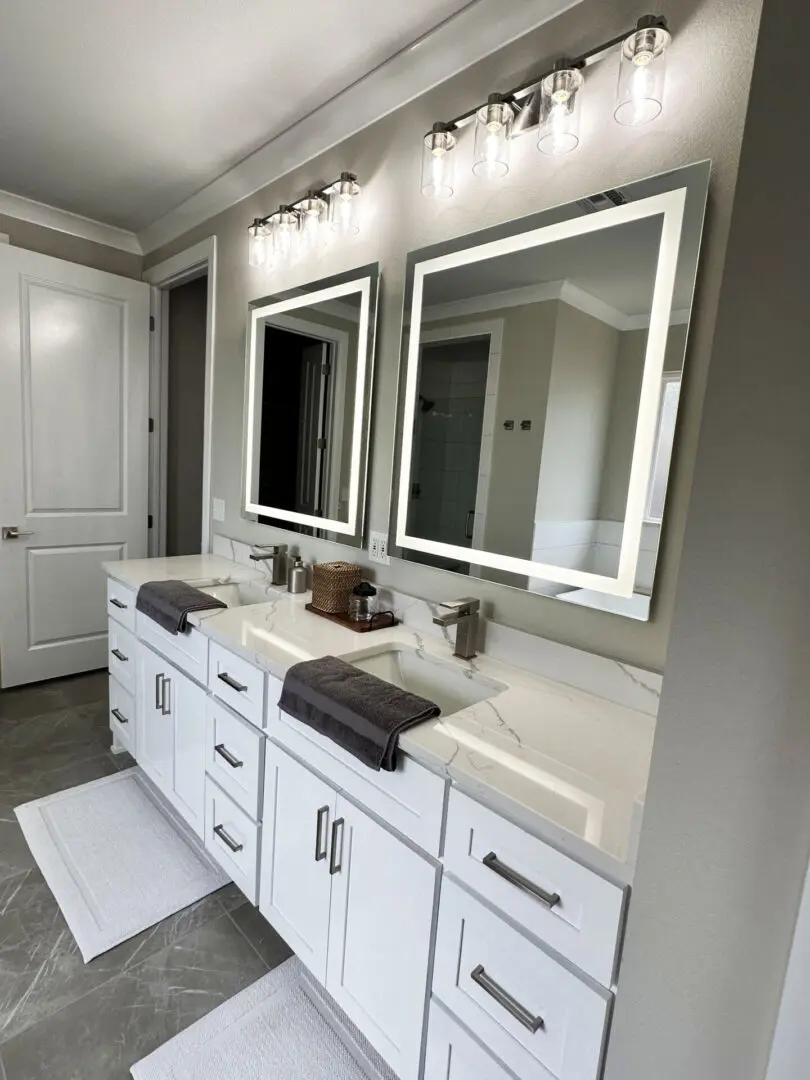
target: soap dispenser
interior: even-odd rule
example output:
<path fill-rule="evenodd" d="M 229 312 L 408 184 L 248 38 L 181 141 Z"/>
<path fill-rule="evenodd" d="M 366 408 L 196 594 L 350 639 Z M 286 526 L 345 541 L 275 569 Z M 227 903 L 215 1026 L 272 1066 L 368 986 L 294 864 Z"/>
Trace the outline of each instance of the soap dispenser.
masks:
<path fill-rule="evenodd" d="M 287 589 L 290 594 L 301 594 L 307 592 L 307 568 L 300 555 L 296 555 L 288 570 L 287 581 Z"/>

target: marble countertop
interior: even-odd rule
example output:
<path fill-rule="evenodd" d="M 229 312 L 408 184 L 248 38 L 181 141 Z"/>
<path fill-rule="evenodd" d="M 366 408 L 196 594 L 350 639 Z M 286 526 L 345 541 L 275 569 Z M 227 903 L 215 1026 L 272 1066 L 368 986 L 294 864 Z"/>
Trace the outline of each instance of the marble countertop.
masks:
<path fill-rule="evenodd" d="M 110 577 L 135 590 L 149 581 L 181 580 L 193 584 L 211 585 L 238 582 L 268 582 L 262 563 L 256 564 L 256 568 L 247 568 L 219 555 L 197 555 L 151 558 L 136 560 L 110 561 L 102 564 L 104 570 Z"/>
<path fill-rule="evenodd" d="M 655 729 L 653 716 L 481 655 L 469 662 L 452 657 L 451 634 L 433 638 L 402 625 L 363 636 L 304 610 L 309 595 L 293 596 L 267 587 L 268 602 L 189 616 L 205 635 L 281 679 L 292 664 L 328 654 L 348 659 L 397 643 L 419 650 L 425 656 L 456 667 L 468 678 L 485 677 L 508 687 L 492 698 L 414 728 L 399 737 L 401 750 L 427 767 L 446 775 L 461 789 L 589 865 L 625 884 L 632 878 Z M 225 559 L 206 556 L 179 560 L 144 560 L 110 565 L 109 572 L 128 586 L 162 576 L 198 580 L 219 574 L 234 580 L 255 579 L 255 572 Z"/>

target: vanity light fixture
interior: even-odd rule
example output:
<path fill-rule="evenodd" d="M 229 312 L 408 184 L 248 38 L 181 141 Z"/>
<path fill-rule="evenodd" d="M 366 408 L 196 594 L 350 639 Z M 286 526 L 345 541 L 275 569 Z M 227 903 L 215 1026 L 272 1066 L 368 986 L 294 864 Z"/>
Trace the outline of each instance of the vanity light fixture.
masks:
<path fill-rule="evenodd" d="M 277 211 L 263 218 L 255 218 L 248 229 L 248 262 L 252 268 L 266 268 L 273 262 L 289 259 L 300 252 L 311 252 L 327 241 L 333 231 L 347 237 L 359 232 L 359 203 L 362 190 L 354 173 L 343 172 L 338 179 L 323 188 L 310 190 L 304 197 L 292 204 L 282 204 Z"/>
<path fill-rule="evenodd" d="M 638 125 L 655 119 L 662 109 L 665 72 L 665 52 L 672 38 L 664 16 L 646 15 L 638 20 L 634 28 L 575 57 L 558 60 L 551 70 L 503 94 L 491 94 L 486 104 L 479 105 L 450 121 L 436 123 L 423 139 L 422 192 L 429 199 L 448 199 L 454 192 L 453 176 L 459 131 L 473 122 L 476 128 L 472 170 L 478 177 L 501 178 L 509 172 L 509 141 L 538 127 L 538 150 L 549 155 L 566 154 L 579 145 L 579 128 L 585 69 L 620 47 L 620 66 L 614 116 L 621 125 Z"/>

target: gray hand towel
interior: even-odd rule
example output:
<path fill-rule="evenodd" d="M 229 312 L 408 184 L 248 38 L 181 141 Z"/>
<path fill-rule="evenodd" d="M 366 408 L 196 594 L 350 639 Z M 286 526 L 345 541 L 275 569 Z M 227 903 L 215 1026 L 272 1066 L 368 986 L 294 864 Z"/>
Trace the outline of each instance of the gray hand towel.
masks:
<path fill-rule="evenodd" d="M 184 582 L 176 580 L 146 582 L 139 588 L 136 601 L 136 609 L 155 621 L 166 630 L 174 634 L 187 631 L 187 617 L 189 613 L 218 608 L 228 608 L 224 602 Z"/>
<path fill-rule="evenodd" d="M 428 700 L 398 688 L 335 657 L 327 656 L 316 660 L 298 663 L 287 671 L 279 703 L 279 709 L 331 739 L 374 770 L 395 771 L 398 734 L 417 724 L 440 715 L 440 708 Z"/>

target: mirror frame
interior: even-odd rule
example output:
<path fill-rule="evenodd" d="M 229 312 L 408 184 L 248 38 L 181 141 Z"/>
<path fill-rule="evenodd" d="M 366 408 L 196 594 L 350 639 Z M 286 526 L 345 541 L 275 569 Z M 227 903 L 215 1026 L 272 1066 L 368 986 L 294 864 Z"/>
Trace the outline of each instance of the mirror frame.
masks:
<path fill-rule="evenodd" d="M 395 548 L 458 559 L 475 565 L 622 597 L 633 596 L 648 487 L 655 456 L 655 443 L 666 349 L 687 197 L 701 200 L 705 210 L 710 163 L 705 161 L 648 179 L 659 183 L 671 176 L 676 185 L 651 195 L 580 216 L 566 216 L 577 210 L 574 202 L 410 254 L 403 325 L 398 483 L 396 521 L 393 539 Z M 618 570 L 615 577 L 432 540 L 409 534 L 407 522 L 411 481 L 414 421 L 418 383 L 424 282 L 427 275 L 657 215 L 663 217 L 640 398 Z M 691 301 L 694 301 L 695 261 Z"/>
<path fill-rule="evenodd" d="M 248 311 L 249 318 L 246 357 L 246 377 L 244 419 L 243 500 L 242 512 L 247 515 L 267 517 L 312 528 L 321 533 L 335 533 L 339 542 L 362 546 L 365 526 L 371 409 L 379 287 L 379 264 L 374 263 L 251 302 Z M 348 521 L 343 521 L 254 503 L 251 495 L 255 470 L 256 420 L 257 348 L 261 321 L 272 315 L 289 315 L 311 306 L 332 301 L 358 292 L 361 298 L 358 331 L 358 349 L 352 417 Z"/>

